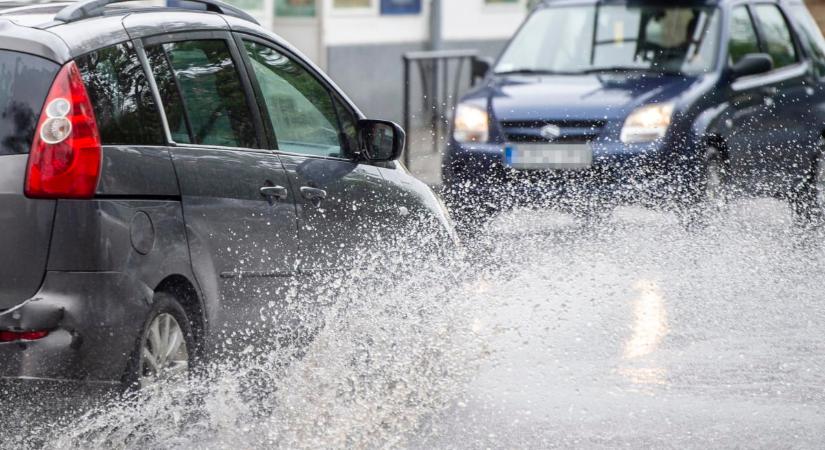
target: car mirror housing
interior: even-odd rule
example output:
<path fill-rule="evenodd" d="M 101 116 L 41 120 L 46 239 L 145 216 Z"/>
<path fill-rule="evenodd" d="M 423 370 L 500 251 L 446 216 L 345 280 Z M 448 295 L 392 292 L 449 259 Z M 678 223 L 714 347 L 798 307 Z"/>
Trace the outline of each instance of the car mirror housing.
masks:
<path fill-rule="evenodd" d="M 358 127 L 359 146 L 362 150 L 361 156 L 366 160 L 372 162 L 387 162 L 399 159 L 404 150 L 406 142 L 406 133 L 399 125 L 393 122 L 380 120 L 359 120 Z"/>
<path fill-rule="evenodd" d="M 746 55 L 732 67 L 732 70 L 734 78 L 740 78 L 765 73 L 774 69 L 774 63 L 772 57 L 765 53 L 754 53 Z"/>

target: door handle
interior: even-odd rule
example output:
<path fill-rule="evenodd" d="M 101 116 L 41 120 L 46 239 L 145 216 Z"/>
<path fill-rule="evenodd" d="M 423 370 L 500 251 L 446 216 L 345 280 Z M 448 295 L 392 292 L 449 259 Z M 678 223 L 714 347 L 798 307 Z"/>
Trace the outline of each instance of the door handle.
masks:
<path fill-rule="evenodd" d="M 286 187 L 280 186 L 265 186 L 260 188 L 260 192 L 262 196 L 272 201 L 273 199 L 284 200 L 288 199 L 288 191 Z"/>
<path fill-rule="evenodd" d="M 327 191 L 322 189 L 305 186 L 300 188 L 301 193 L 303 197 L 307 200 L 314 201 L 318 203 L 327 198 Z"/>

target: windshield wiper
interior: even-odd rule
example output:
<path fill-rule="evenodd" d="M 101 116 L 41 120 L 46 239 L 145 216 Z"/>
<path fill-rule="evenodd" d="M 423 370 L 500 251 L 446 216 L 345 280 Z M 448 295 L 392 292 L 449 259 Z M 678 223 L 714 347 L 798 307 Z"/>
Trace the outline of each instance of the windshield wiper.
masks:
<path fill-rule="evenodd" d="M 612 66 L 610 67 L 603 67 L 587 69 L 581 71 L 580 74 L 614 73 L 628 72 L 641 73 L 648 73 L 668 75 L 681 75 L 681 72 L 677 71 L 652 68 L 617 66 Z"/>
<path fill-rule="evenodd" d="M 503 71 L 499 71 L 494 73 L 496 75 L 562 75 L 568 75 L 573 73 L 571 72 L 565 72 L 542 69 L 522 68 L 516 69 Z"/>

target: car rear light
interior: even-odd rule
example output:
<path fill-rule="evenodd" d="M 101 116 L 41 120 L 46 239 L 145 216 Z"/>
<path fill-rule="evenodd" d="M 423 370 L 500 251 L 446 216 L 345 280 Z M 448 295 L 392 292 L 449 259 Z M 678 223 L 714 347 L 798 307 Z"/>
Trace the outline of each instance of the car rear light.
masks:
<path fill-rule="evenodd" d="M 53 83 L 38 123 L 29 158 L 25 189 L 26 196 L 37 198 L 91 198 L 95 193 L 101 169 L 101 142 L 91 102 L 77 66 L 74 62 L 69 62 L 61 69 Z"/>
<path fill-rule="evenodd" d="M 24 331 L 20 332 L 14 331 L 0 331 L 0 342 L 31 341 L 38 340 L 46 337 L 49 333 L 49 331 L 42 330 L 44 331 Z"/>

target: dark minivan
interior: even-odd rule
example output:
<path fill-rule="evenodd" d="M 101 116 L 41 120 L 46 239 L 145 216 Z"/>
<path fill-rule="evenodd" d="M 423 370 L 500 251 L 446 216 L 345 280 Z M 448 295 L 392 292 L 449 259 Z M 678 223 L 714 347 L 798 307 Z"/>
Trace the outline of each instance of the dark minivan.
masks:
<path fill-rule="evenodd" d="M 332 81 L 283 40 L 259 27 L 249 15 L 217 1 L 197 0 L 204 10 L 116 7 L 106 0 L 92 0 L 69 5 L 37 5 L 0 11 L 0 290 L 0 378 L 75 381 L 141 386 L 163 375 L 185 372 L 192 362 L 225 344 L 223 337 L 255 330 L 264 309 L 277 310 L 286 299 L 285 286 L 307 276 L 319 281 L 351 268 L 358 249 L 371 250 L 408 227 L 427 228 L 451 244 L 454 234 L 439 198 L 395 161 L 405 144 L 404 131 L 390 122 L 367 120 Z"/>
<path fill-rule="evenodd" d="M 825 203 L 825 39 L 801 0 L 706 0 L 702 1 L 556 0 L 538 5 L 489 71 L 483 83 L 463 98 L 455 114 L 452 138 L 444 164 L 444 178 L 454 200 L 462 205 L 473 204 L 483 213 L 521 203 L 571 204 L 604 210 L 625 202 L 672 205 L 688 219 L 697 208 L 723 202 L 732 192 L 788 198 L 802 218 L 820 216 Z"/>

